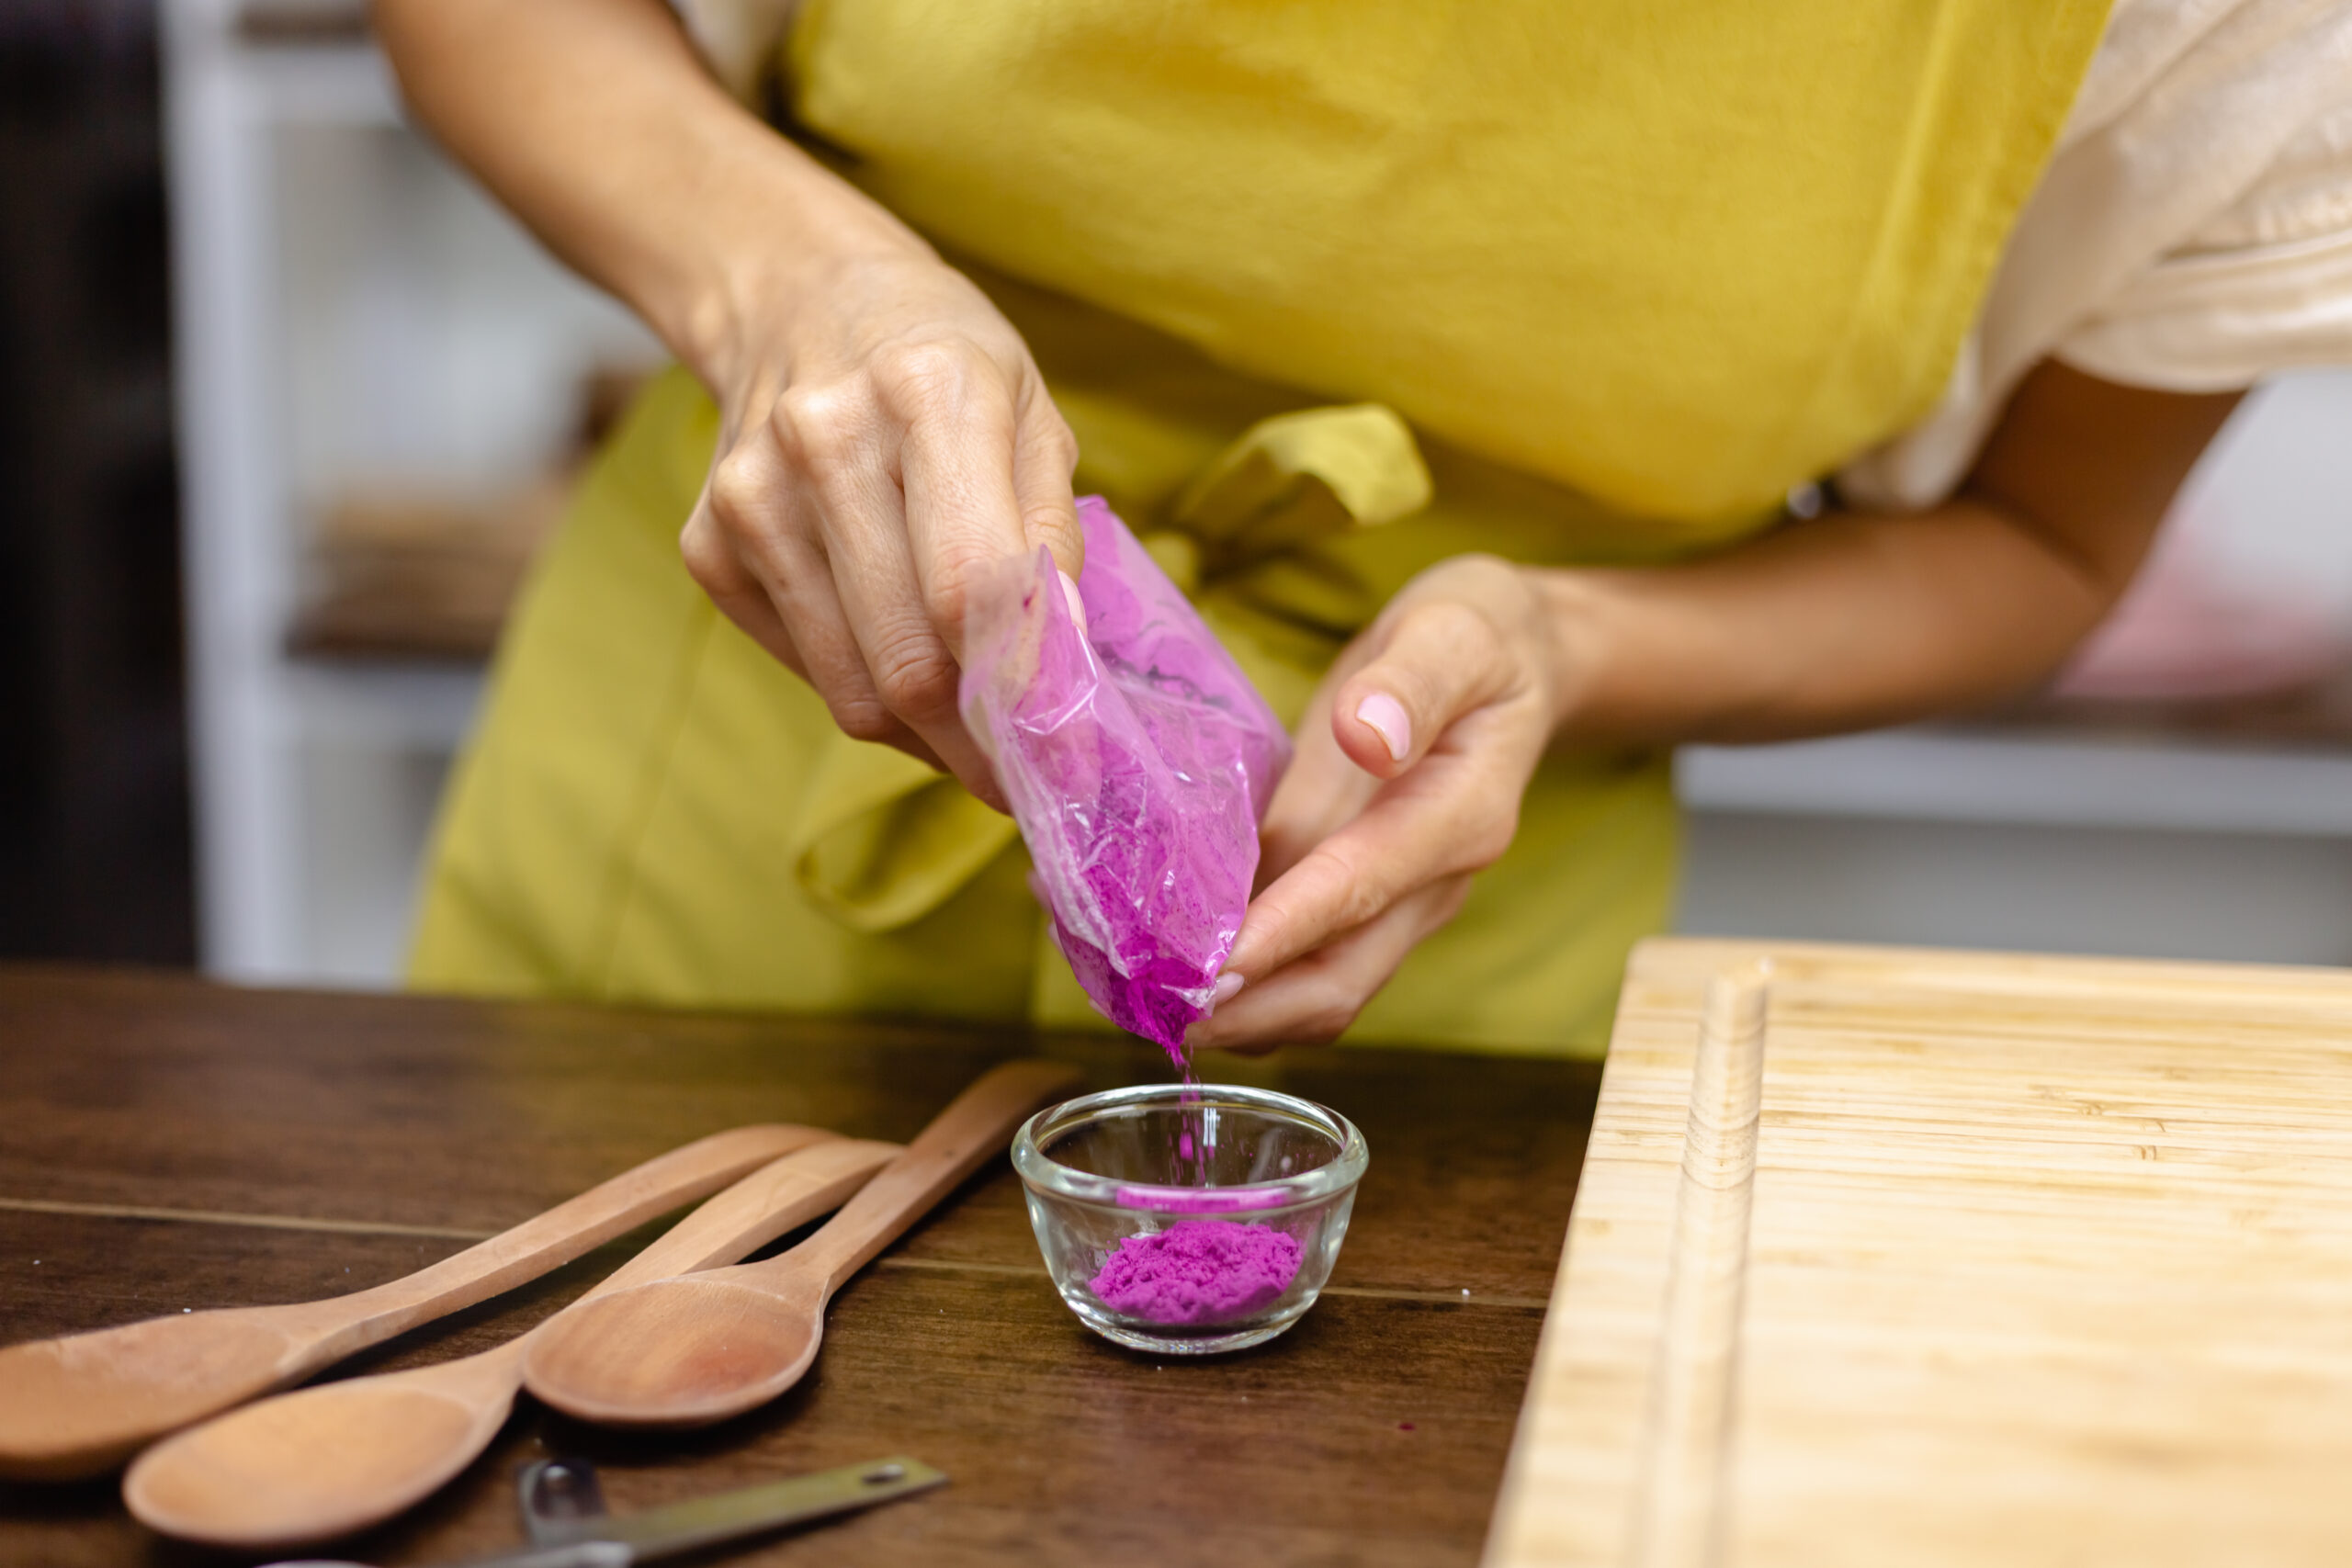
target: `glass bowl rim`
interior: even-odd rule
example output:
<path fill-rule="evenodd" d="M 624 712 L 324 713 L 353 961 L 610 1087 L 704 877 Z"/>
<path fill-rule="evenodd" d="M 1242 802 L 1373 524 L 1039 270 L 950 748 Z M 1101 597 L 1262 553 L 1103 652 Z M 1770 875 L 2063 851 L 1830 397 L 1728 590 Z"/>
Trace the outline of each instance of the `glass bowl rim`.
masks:
<path fill-rule="evenodd" d="M 1274 1090 L 1220 1084 L 1146 1084 L 1085 1095 L 1041 1110 L 1023 1122 L 1012 1141 L 1012 1156 L 1017 1172 L 1027 1186 L 1064 1198 L 1133 1213 L 1259 1213 L 1311 1203 L 1341 1193 L 1359 1183 L 1369 1162 L 1368 1144 L 1358 1128 L 1344 1116 L 1313 1101 Z M 1041 1137 L 1109 1112 L 1163 1103 L 1177 1107 L 1188 1094 L 1278 1113 L 1314 1124 L 1339 1142 L 1339 1151 L 1329 1162 L 1299 1174 L 1269 1181 L 1204 1187 L 1150 1184 L 1082 1171 L 1049 1157 L 1041 1147 Z M 1219 1195 L 1215 1205 L 1195 1210 L 1191 1202 L 1205 1192 Z"/>

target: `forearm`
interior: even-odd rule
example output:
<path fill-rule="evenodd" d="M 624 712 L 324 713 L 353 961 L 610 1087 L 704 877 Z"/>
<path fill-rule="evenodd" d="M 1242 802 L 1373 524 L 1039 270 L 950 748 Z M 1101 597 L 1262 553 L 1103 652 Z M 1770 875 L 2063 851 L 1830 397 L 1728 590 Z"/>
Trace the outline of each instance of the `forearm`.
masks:
<path fill-rule="evenodd" d="M 1926 514 L 1893 517 L 1839 513 L 1787 527 L 1714 558 L 1661 570 L 1545 573 L 1540 587 L 1551 606 L 1561 735 L 1572 742 L 1763 741 L 1860 728 L 1980 705 L 2026 690 L 2052 672 L 2127 587 L 2180 484 L 2237 400 L 2235 394 L 2184 395 L 2110 385 L 2052 361 L 2038 367 L 2018 390 L 1960 494 Z"/>
<path fill-rule="evenodd" d="M 742 333 L 739 320 L 812 287 L 818 266 L 861 243 L 918 243 L 888 215 L 734 103 L 706 73 L 661 0 L 376 0 L 376 27 L 414 112 L 445 145 L 566 262 L 628 303 L 706 381 L 722 379 L 733 367 L 720 362 Z"/>
<path fill-rule="evenodd" d="M 1924 515 L 1891 518 L 1834 513 L 1704 561 L 1657 570 L 1544 573 L 1542 588 L 1560 628 L 1564 739 L 1579 743 L 1771 740 L 1867 728 L 1984 704 L 2028 688 L 2049 673 L 2105 612 L 2120 584 L 2064 558 L 1984 502 L 1963 497 Z"/>

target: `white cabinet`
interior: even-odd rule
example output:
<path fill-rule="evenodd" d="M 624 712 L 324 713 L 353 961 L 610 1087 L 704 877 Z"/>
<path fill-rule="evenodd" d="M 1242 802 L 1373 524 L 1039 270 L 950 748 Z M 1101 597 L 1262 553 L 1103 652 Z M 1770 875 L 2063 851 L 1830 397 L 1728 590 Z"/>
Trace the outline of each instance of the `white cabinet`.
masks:
<path fill-rule="evenodd" d="M 423 839 L 442 776 L 469 724 L 481 681 L 475 667 L 424 660 L 300 659 L 287 651 L 311 541 L 326 510 L 347 499 L 386 494 L 489 505 L 559 460 L 582 378 L 598 365 L 650 361 L 654 345 L 619 309 L 566 274 L 404 125 L 382 61 L 337 6 L 277 5 L 260 14 L 224 0 L 164 0 L 164 91 L 171 186 L 202 958 L 209 971 L 234 978 L 376 985 L 397 977 Z"/>

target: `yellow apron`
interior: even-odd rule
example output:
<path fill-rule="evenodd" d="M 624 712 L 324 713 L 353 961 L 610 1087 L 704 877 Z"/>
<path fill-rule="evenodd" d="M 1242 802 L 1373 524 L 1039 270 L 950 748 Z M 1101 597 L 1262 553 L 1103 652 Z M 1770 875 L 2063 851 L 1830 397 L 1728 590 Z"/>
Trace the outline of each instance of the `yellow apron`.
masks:
<path fill-rule="evenodd" d="M 1078 478 L 1134 524 L 1287 718 L 1339 647 L 1409 575 L 1443 556 L 1481 549 L 1537 564 L 1663 561 L 1724 545 L 1775 521 L 1787 491 L 1918 420 L 1933 403 L 2101 30 L 2097 0 L 1804 0 L 1801 3 L 1338 0 L 807 0 L 782 67 L 797 132 L 970 269 L 1026 337 L 1082 448 Z M 593 469 L 509 626 L 483 719 L 444 802 L 411 967 L 417 987 L 731 1007 L 1091 1021 L 1031 901 L 1012 826 L 900 754 L 841 738 L 814 694 L 715 614 L 684 573 L 674 543 L 716 440 L 709 401 L 676 371 L 652 388 Z M 1667 919 L 1674 874 L 1676 819 L 1661 758 L 1556 754 L 1538 772 L 1515 844 L 1364 1012 L 1350 1041 L 1598 1054 L 1626 948 Z"/>

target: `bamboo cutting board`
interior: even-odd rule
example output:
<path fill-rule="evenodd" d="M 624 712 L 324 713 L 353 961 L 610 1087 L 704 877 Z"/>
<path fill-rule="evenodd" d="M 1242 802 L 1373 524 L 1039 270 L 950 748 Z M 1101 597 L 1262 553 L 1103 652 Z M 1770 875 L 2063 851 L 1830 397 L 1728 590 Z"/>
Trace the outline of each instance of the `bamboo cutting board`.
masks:
<path fill-rule="evenodd" d="M 2352 973 L 1666 939 L 1634 956 L 1551 1310 L 1488 1547 L 1487 1568 L 1811 1568 L 1845 1564 L 2340 1564 L 2352 1562 Z"/>

